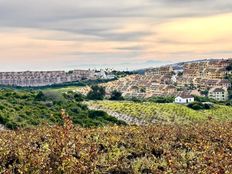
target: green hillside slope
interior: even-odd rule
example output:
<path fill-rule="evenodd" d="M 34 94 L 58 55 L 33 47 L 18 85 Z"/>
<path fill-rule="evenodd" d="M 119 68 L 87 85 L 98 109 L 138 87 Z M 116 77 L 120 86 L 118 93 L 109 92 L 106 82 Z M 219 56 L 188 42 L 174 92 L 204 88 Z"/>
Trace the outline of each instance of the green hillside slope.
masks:
<path fill-rule="evenodd" d="M 56 124 L 62 123 L 60 116 L 61 109 L 65 109 L 72 119 L 73 122 L 84 127 L 95 126 L 99 126 L 107 124 L 121 124 L 122 122 L 108 115 L 104 112 L 94 111 L 90 111 L 87 106 L 79 102 L 79 99 L 74 94 L 64 95 L 60 93 L 52 91 L 46 91 L 42 92 L 34 91 L 27 91 L 5 90 L 0 90 L 0 124 L 6 125 L 5 126 L 10 129 L 13 129 L 21 127 L 28 127 L 38 125 L 43 123 Z"/>

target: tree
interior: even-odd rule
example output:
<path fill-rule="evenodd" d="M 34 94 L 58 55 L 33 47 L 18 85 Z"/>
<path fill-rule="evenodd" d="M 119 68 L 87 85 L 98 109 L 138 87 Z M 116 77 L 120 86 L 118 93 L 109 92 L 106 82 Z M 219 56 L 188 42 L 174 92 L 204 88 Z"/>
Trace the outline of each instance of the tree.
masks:
<path fill-rule="evenodd" d="M 112 91 L 111 95 L 110 100 L 124 100 L 123 96 L 122 98 L 122 93 L 116 90 L 115 90 L 113 91 Z"/>
<path fill-rule="evenodd" d="M 61 93 L 53 91 L 41 91 L 35 96 L 35 100 L 38 101 L 55 101 L 57 102 L 64 101 L 64 97 Z"/>
<path fill-rule="evenodd" d="M 226 67 L 227 72 L 228 71 L 232 71 L 232 62 L 230 65 Z"/>
<path fill-rule="evenodd" d="M 213 105 L 209 103 L 195 102 L 193 103 L 191 103 L 187 105 L 188 107 L 194 110 L 207 110 L 212 108 L 213 106 Z"/>
<path fill-rule="evenodd" d="M 74 99 L 78 102 L 80 102 L 84 101 L 85 97 L 85 96 L 80 93 L 76 93 L 74 96 Z"/>
<path fill-rule="evenodd" d="M 232 100 L 232 88 L 231 87 L 229 88 L 228 89 L 229 100 Z"/>
<path fill-rule="evenodd" d="M 179 77 L 183 76 L 183 72 L 178 72 L 177 75 Z"/>
<path fill-rule="evenodd" d="M 84 101 L 85 97 L 83 94 L 74 92 L 72 91 L 68 91 L 68 92 L 63 94 L 64 97 L 68 100 L 74 100 L 78 102 L 80 102 Z"/>
<path fill-rule="evenodd" d="M 205 91 L 201 91 L 201 94 L 205 96 L 208 96 L 209 91 L 207 90 L 203 90 Z"/>
<path fill-rule="evenodd" d="M 46 100 L 45 97 L 44 93 L 42 91 L 38 91 L 40 92 L 35 96 L 35 100 L 38 101 L 45 101 Z"/>
<path fill-rule="evenodd" d="M 149 102 L 160 103 L 173 103 L 175 98 L 172 96 L 165 96 L 167 97 L 161 96 L 156 96 L 158 97 L 153 97 L 148 100 Z"/>
<path fill-rule="evenodd" d="M 105 88 L 97 85 L 95 85 L 91 87 L 91 91 L 87 94 L 87 99 L 92 100 L 103 100 L 105 96 L 106 92 L 105 93 Z"/>
<path fill-rule="evenodd" d="M 145 93 L 146 92 L 146 88 L 141 88 L 140 91 L 141 93 Z"/>

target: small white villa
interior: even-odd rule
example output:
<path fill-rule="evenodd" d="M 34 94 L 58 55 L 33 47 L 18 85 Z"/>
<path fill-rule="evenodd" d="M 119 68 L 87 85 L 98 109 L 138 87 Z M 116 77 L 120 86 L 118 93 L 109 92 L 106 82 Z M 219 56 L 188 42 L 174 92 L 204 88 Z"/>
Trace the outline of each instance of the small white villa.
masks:
<path fill-rule="evenodd" d="M 186 94 L 182 94 L 178 96 L 175 98 L 175 103 L 180 104 L 185 104 L 194 102 L 194 97 L 191 95 Z"/>

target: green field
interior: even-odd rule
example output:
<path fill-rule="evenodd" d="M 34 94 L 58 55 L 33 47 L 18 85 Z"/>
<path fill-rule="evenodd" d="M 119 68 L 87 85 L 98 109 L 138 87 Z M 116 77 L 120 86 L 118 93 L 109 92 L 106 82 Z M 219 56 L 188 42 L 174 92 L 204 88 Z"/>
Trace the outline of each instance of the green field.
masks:
<path fill-rule="evenodd" d="M 220 105 L 216 105 L 211 109 L 198 111 L 191 109 L 184 105 L 172 104 L 161 104 L 145 102 L 144 103 L 124 102 L 99 101 L 97 102 L 89 102 L 88 104 L 95 107 L 99 107 L 99 108 L 104 110 L 108 110 L 124 114 L 148 121 L 157 120 L 157 121 L 172 122 L 183 123 L 195 121 L 202 121 L 206 120 L 210 117 L 214 119 L 223 121 L 228 120 L 232 120 L 232 107 Z"/>

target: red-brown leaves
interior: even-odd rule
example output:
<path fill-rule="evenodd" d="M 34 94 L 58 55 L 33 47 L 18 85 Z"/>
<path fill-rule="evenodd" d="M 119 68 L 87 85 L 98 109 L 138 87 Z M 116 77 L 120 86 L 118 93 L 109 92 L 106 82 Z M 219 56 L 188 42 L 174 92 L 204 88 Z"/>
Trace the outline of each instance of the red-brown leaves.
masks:
<path fill-rule="evenodd" d="M 216 173 L 220 174 L 227 173 L 232 173 L 232 122 L 218 123 L 210 120 L 206 123 L 202 123 L 189 125 L 158 125 L 143 127 L 128 126 L 122 127 L 117 126 L 92 129 L 77 128 L 73 126 L 68 116 L 63 110 L 61 116 L 64 120 L 64 125 L 51 127 L 47 126 L 39 127 L 35 129 L 20 130 L 16 132 L 2 132 L 0 138 L 0 172 L 3 173 Z"/>

